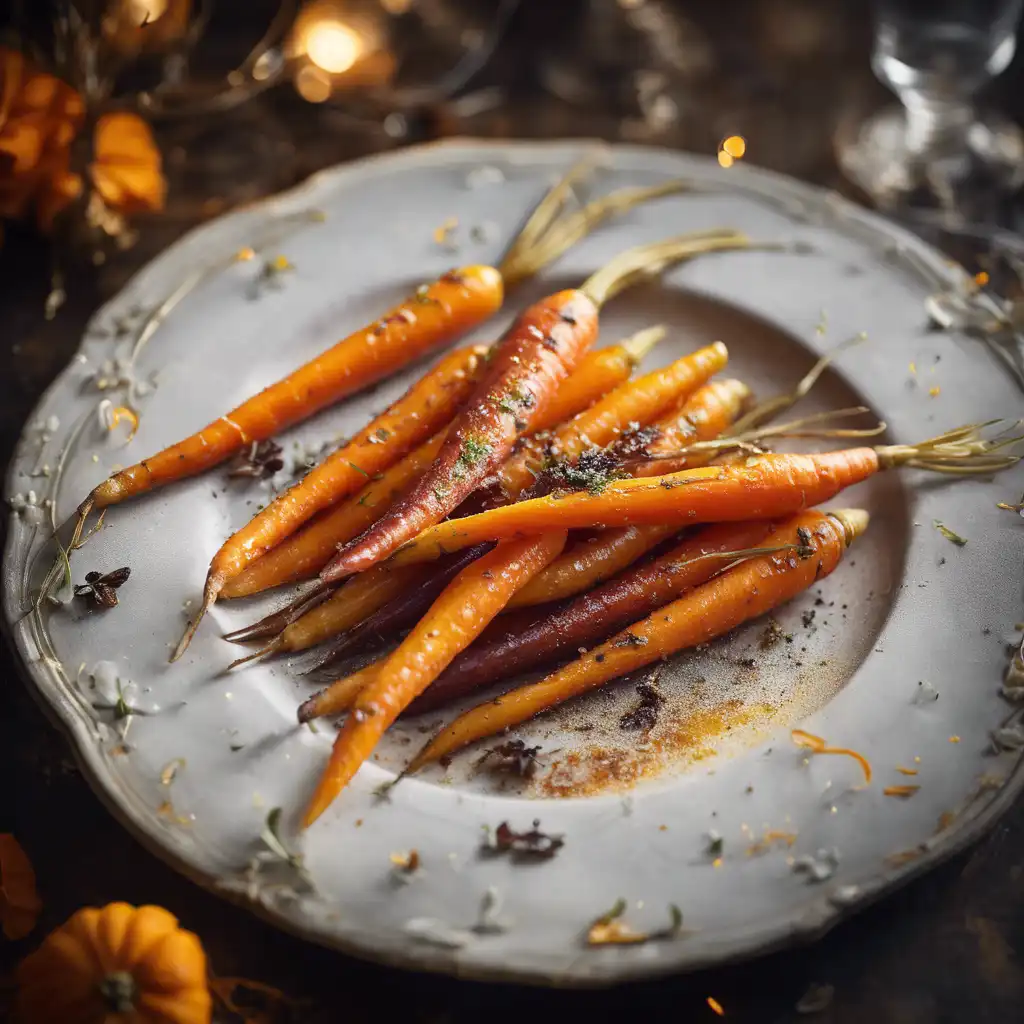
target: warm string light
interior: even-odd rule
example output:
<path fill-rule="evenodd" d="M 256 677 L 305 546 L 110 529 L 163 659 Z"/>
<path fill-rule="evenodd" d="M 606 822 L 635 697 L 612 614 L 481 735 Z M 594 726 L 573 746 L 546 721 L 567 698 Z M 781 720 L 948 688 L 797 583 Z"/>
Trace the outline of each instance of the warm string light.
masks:
<path fill-rule="evenodd" d="M 746 142 L 742 136 L 735 135 L 727 138 L 720 144 L 717 155 L 719 164 L 724 168 L 730 168 L 736 160 L 742 159 L 746 151 Z"/>
<path fill-rule="evenodd" d="M 364 41 L 354 28 L 340 20 L 326 19 L 311 25 L 304 43 L 306 52 L 312 63 L 330 74 L 341 74 L 351 69 L 364 52 Z"/>

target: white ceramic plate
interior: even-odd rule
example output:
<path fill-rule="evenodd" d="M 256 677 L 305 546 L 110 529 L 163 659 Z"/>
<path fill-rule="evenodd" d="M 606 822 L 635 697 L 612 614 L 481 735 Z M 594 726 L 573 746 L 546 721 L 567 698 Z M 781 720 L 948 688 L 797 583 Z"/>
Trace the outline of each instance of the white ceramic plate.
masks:
<path fill-rule="evenodd" d="M 196 429 L 455 263 L 492 260 L 548 182 L 580 153 L 580 145 L 453 143 L 401 152 L 323 173 L 296 191 L 204 226 L 167 251 L 98 314 L 76 358 L 40 402 L 6 480 L 11 513 L 3 582 L 5 615 L 32 687 L 70 732 L 88 778 L 126 827 L 185 874 L 307 938 L 387 962 L 472 976 L 558 984 L 595 984 L 705 965 L 807 938 L 976 837 L 1022 788 L 1018 752 L 994 752 L 991 736 L 1013 709 L 999 693 L 1013 623 L 1021 618 L 1019 520 L 994 506 L 1019 491 L 1019 478 L 951 483 L 904 472 L 881 475 L 835 503 L 869 508 L 873 525 L 834 576 L 777 616 L 792 641 L 761 649 L 762 621 L 704 652 L 676 659 L 664 674 L 660 758 L 617 725 L 635 698 L 628 680 L 518 733 L 542 747 L 540 772 L 522 789 L 475 769 L 476 753 L 402 783 L 385 802 L 372 795 L 422 737 L 423 722 L 402 723 L 328 813 L 302 837 L 294 822 L 329 751 L 333 729 L 296 727 L 295 706 L 311 686 L 283 661 L 223 674 L 236 650 L 218 639 L 280 600 L 219 605 L 181 664 L 166 664 L 214 549 L 270 493 L 267 485 L 227 482 L 222 469 L 115 510 L 74 561 L 74 576 L 131 565 L 119 608 L 97 615 L 77 603 L 33 611 L 33 595 L 52 557 L 45 517 L 64 521 L 84 494 L 106 474 Z M 802 406 L 806 412 L 864 401 L 888 422 L 892 439 L 908 442 L 964 422 L 1020 414 L 1021 394 L 981 342 L 927 330 L 925 297 L 964 282 L 964 273 L 906 234 L 838 198 L 741 165 L 726 173 L 707 160 L 655 150 L 613 148 L 600 189 L 687 175 L 704 190 L 659 201 L 598 232 L 517 297 L 519 301 L 574 283 L 626 246 L 694 229 L 731 225 L 758 239 L 808 243 L 813 253 L 739 253 L 707 257 L 609 305 L 601 330 L 606 343 L 656 321 L 672 327 L 658 362 L 720 336 L 734 354 L 731 370 L 765 394 L 790 389 L 823 350 L 862 330 L 869 340 L 847 351 Z M 287 434 L 285 453 L 345 435 L 405 388 L 417 368 Z M 632 927 L 661 928 L 673 903 L 683 910 L 686 931 L 672 939 L 630 947 L 587 948 L 587 924 L 622 897 Z M 484 827 L 526 827 L 535 819 L 566 842 L 554 860 L 533 864 L 480 854 Z M 807 757 L 789 741 L 796 724 L 871 758 L 876 781 L 864 789 L 856 763 L 842 757 Z M 141 385 L 141 424 L 133 442 L 101 429 L 96 406 Z M 262 258 L 284 253 L 297 268 L 255 300 L 249 290 Z M 270 808 L 282 807 L 281 835 L 305 867 L 275 859 L 259 837 Z M 388 855 L 416 848 L 423 866 L 406 884 L 396 880 Z M 457 216 L 456 253 L 434 241 L 435 228 Z M 960 549 L 934 529 L 938 518 L 969 540 Z M 910 800 L 883 796 L 886 785 L 920 784 Z M 486 893 L 493 928 L 472 930 Z M 118 721 L 116 683 L 136 715 Z M 710 829 L 723 837 L 720 864 L 708 852 Z M 261 251 L 251 263 L 232 260 L 245 245 Z M 509 319 L 505 314 L 477 336 L 493 337 Z"/>

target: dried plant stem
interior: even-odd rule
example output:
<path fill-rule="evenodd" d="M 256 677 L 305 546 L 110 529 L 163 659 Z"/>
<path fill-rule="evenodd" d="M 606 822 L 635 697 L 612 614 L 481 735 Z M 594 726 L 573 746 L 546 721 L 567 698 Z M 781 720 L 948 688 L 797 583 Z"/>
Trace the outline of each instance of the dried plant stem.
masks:
<path fill-rule="evenodd" d="M 837 345 L 815 363 L 811 369 L 800 381 L 793 392 L 768 399 L 754 407 L 736 422 L 734 429 L 737 435 L 766 422 L 795 404 L 808 393 L 829 365 L 846 349 L 865 340 L 867 335 L 860 332 Z"/>
<path fill-rule="evenodd" d="M 674 264 L 704 253 L 754 248 L 745 235 L 729 229 L 716 229 L 679 236 L 662 242 L 635 247 L 621 254 L 588 278 L 580 288 L 599 307 L 629 287 L 655 276 Z M 756 248 L 782 248 L 776 245 L 760 246 Z"/>

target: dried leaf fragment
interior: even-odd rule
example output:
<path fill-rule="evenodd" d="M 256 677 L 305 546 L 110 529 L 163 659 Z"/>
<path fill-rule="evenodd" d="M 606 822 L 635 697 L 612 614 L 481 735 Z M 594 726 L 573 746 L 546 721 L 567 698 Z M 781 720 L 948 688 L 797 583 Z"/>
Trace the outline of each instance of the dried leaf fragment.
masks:
<path fill-rule="evenodd" d="M 477 761 L 477 767 L 487 766 L 493 771 L 506 773 L 527 779 L 532 777 L 538 763 L 538 755 L 541 750 L 541 746 L 527 747 L 522 739 L 512 739 L 487 750 Z"/>
<path fill-rule="evenodd" d="M 114 608 L 118 603 L 117 591 L 128 579 L 131 572 L 130 567 L 126 566 L 106 573 L 94 571 L 88 572 L 85 577 L 85 582 L 74 586 L 74 595 L 89 598 L 94 606 L 105 609 Z"/>
<path fill-rule="evenodd" d="M 228 473 L 229 478 L 267 479 L 283 469 L 282 447 L 272 440 L 253 442 Z"/>
<path fill-rule="evenodd" d="M 42 909 L 42 902 L 38 894 L 33 867 L 26 853 L 12 834 L 0 832 L 0 925 L 6 938 L 13 940 L 24 938 L 33 930 Z"/>
<path fill-rule="evenodd" d="M 493 840 L 483 844 L 483 851 L 495 854 L 507 853 L 517 859 L 534 860 L 543 860 L 552 858 L 564 844 L 562 836 L 550 835 L 541 831 L 539 819 L 535 819 L 530 830 L 521 832 L 514 831 L 507 821 L 500 824 L 494 832 Z"/>

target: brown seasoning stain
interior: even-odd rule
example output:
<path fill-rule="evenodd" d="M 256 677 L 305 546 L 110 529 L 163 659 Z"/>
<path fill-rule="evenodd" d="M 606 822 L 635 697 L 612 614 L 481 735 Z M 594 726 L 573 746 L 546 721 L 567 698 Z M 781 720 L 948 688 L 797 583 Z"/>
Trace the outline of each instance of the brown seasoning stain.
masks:
<path fill-rule="evenodd" d="M 632 788 L 642 779 L 656 776 L 669 767 L 681 763 L 695 763 L 717 755 L 716 742 L 739 728 L 770 721 L 778 710 L 771 704 L 745 705 L 740 699 L 730 699 L 707 708 L 688 709 L 682 714 L 663 713 L 663 719 L 641 748 L 594 745 L 570 752 L 552 763 L 546 774 L 534 783 L 536 794 L 547 797 L 574 797 L 594 795 L 602 791 Z"/>

